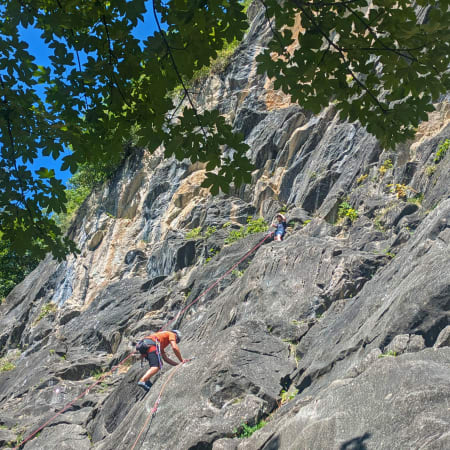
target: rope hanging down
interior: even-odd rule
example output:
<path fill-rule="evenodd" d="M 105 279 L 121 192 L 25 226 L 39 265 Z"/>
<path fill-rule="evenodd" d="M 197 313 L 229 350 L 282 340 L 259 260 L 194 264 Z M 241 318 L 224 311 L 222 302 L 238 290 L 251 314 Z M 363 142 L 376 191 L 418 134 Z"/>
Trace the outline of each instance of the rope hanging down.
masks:
<path fill-rule="evenodd" d="M 218 279 L 184 308 L 172 319 L 163 326 L 160 331 L 174 321 L 182 314 L 202 297 L 205 295 L 223 279 L 262 245 L 268 238 L 273 236 L 274 232 L 268 234 L 255 246 L 248 252 L 236 263 L 229 269 Z M 151 423 L 156 415 L 159 404 L 161 400 L 162 394 L 167 384 L 176 372 L 183 364 L 179 364 L 170 373 L 168 379 L 164 383 L 156 400 L 146 419 L 142 428 L 130 450 L 134 450 L 145 429 L 151 426 Z"/>
<path fill-rule="evenodd" d="M 273 232 L 268 234 L 255 246 L 249 251 L 236 263 L 229 269 L 219 278 L 204 291 L 200 294 L 190 303 L 184 308 L 172 319 L 165 324 L 159 331 L 161 331 L 173 322 L 177 320 L 181 315 L 201 298 L 204 296 L 212 289 L 223 279 L 230 273 L 254 252 L 270 237 L 272 237 L 274 233 Z"/>
<path fill-rule="evenodd" d="M 37 429 L 18 445 L 13 450 L 17 450 L 23 446 L 27 442 L 32 439 L 32 438 L 49 424 L 56 418 L 70 408 L 77 401 L 82 398 L 89 393 L 91 389 L 103 381 L 105 377 L 112 373 L 121 365 L 125 363 L 128 359 L 134 355 L 134 353 L 131 353 L 125 358 L 115 366 L 112 367 L 109 371 L 105 373 L 94 383 L 90 386 L 78 396 L 66 405 L 52 417 L 49 419 L 41 426 Z"/>
<path fill-rule="evenodd" d="M 177 371 L 184 363 L 183 363 L 176 366 L 170 373 L 167 379 L 164 383 L 152 408 L 144 424 L 133 445 L 130 450 L 134 450 L 138 442 L 144 431 L 147 427 L 151 425 L 151 422 L 155 416 L 163 393 L 168 383 Z M 187 362 L 191 360 L 187 360 Z"/>
<path fill-rule="evenodd" d="M 68 403 L 59 411 L 42 425 L 34 431 L 25 439 L 14 448 L 14 450 L 18 450 L 27 442 L 32 439 L 35 435 L 41 431 L 55 419 L 69 409 L 77 401 L 82 398 L 90 392 L 90 390 L 100 383 L 110 374 L 114 372 L 117 368 L 125 363 L 129 359 L 136 353 L 133 352 L 108 371 L 103 374 L 100 378 L 74 399 Z M 179 318 L 182 314 L 199 300 L 218 284 L 223 279 L 262 245 L 274 233 L 269 233 L 255 246 L 249 251 L 236 263 L 229 269 L 218 279 L 179 312 L 176 316 L 160 328 L 159 332 Z M 132 448 L 134 448 L 148 423 L 151 417 L 155 415 L 163 392 L 166 385 L 178 369 L 183 364 L 179 364 L 170 374 L 169 377 L 164 384 L 156 401 L 147 419 L 145 424 Z"/>

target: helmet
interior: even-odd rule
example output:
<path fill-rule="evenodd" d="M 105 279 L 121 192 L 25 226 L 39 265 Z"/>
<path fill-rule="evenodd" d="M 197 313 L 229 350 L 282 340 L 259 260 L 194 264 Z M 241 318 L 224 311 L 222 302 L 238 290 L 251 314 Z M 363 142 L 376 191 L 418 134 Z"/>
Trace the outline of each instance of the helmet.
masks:
<path fill-rule="evenodd" d="M 174 330 L 176 329 L 170 331 L 176 334 L 176 342 L 179 343 L 181 339 L 181 334 L 179 330 Z"/>

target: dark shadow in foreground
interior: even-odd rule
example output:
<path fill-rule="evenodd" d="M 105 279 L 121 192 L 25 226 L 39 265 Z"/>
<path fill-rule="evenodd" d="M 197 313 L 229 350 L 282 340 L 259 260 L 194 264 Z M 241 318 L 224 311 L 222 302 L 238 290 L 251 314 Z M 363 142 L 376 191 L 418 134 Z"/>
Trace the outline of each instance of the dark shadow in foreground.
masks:
<path fill-rule="evenodd" d="M 371 437 L 371 433 L 367 432 L 365 434 L 359 437 L 354 438 L 345 442 L 340 446 L 340 450 L 367 450 L 367 446 L 363 442 Z"/>

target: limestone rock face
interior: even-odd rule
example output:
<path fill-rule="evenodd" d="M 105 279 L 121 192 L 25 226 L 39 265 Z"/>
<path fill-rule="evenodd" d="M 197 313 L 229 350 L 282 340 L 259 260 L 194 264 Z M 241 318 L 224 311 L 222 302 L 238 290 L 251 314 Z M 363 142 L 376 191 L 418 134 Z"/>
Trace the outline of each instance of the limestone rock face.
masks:
<path fill-rule="evenodd" d="M 256 167 L 251 184 L 213 198 L 201 185 L 205 167 L 163 158 L 163 148 L 152 154 L 136 148 L 110 181 L 95 190 L 81 207 L 69 231 L 82 253 L 59 264 L 48 257 L 0 304 L 0 446 L 14 446 L 75 398 L 81 397 L 37 436 L 25 443 L 24 449 L 116 449 L 135 448 L 170 449 L 343 449 L 450 448 L 450 412 L 448 405 L 450 378 L 450 152 L 438 164 L 433 161 L 440 144 L 450 136 L 450 106 L 445 102 L 419 127 L 415 140 L 387 153 L 361 126 L 340 121 L 332 105 L 315 117 L 272 88 L 271 82 L 256 73 L 255 59 L 272 33 L 262 11 L 253 5 L 248 11 L 252 21 L 248 34 L 223 73 L 215 74 L 200 83 L 196 100 L 200 109 L 218 107 L 250 146 L 249 156 Z M 134 358 L 108 373 L 132 351 L 131 341 L 162 328 L 179 328 L 184 336 L 179 346 L 188 363 L 174 368 L 166 363 L 146 396 L 136 383 L 146 369 Z M 261 231 L 231 242 L 230 236 L 247 223 L 248 217 L 262 217 L 270 223 L 279 210 L 287 214 L 288 232 L 283 242 L 273 242 Z M 352 218 L 341 211 L 344 200 L 355 210 Z M 160 408 L 148 427 L 152 409 L 157 401 Z M 262 427 L 251 436 L 248 428 Z"/>

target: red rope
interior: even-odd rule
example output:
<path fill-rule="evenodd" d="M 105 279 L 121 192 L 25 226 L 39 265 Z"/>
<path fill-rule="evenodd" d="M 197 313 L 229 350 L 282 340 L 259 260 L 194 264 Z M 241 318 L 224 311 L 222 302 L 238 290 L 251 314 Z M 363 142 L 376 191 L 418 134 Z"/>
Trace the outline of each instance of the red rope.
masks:
<path fill-rule="evenodd" d="M 267 239 L 273 235 L 273 233 L 269 233 L 255 246 L 249 251 L 236 263 L 217 280 L 211 285 L 203 292 L 199 295 L 190 303 L 184 308 L 172 319 L 164 325 L 163 325 L 159 331 L 163 331 L 163 328 L 167 326 L 173 322 L 178 319 L 178 317 L 182 314 L 213 288 L 223 279 L 246 259 L 264 243 Z"/>
<path fill-rule="evenodd" d="M 217 280 L 183 309 L 179 312 L 175 318 L 168 322 L 165 326 L 169 325 L 183 313 L 214 287 L 227 275 L 233 270 L 242 262 L 262 245 L 267 239 L 273 235 L 273 233 L 269 233 L 255 246 L 248 252 L 236 263 Z M 141 436 L 151 420 L 156 414 L 159 404 L 161 400 L 162 394 L 166 386 L 175 373 L 181 366 L 184 363 L 181 363 L 170 373 L 168 379 L 164 383 L 156 400 L 149 414 L 148 415 L 144 424 L 133 445 L 130 450 L 134 450 Z M 160 331 L 165 327 L 163 326 Z M 190 360 L 186 360 L 187 363 Z"/>
<path fill-rule="evenodd" d="M 56 418 L 63 413 L 72 406 L 75 402 L 83 397 L 94 387 L 98 384 L 102 382 L 104 378 L 115 370 L 132 356 L 135 354 L 133 352 L 115 366 L 105 373 L 94 383 L 90 386 L 78 396 L 70 402 L 65 405 L 64 408 L 59 411 L 31 434 L 17 446 L 14 450 L 17 450 L 32 438 L 50 423 Z"/>
<path fill-rule="evenodd" d="M 115 366 L 105 373 L 94 383 L 73 400 L 65 405 L 64 407 L 31 434 L 17 446 L 13 450 L 17 450 L 36 435 L 56 418 L 67 410 L 77 401 L 89 393 L 91 389 L 103 381 L 104 378 L 115 370 L 132 356 L 135 354 L 133 352 Z M 175 320 L 202 297 L 205 295 L 242 262 L 262 245 L 273 233 L 266 235 L 259 243 L 248 252 L 216 281 L 184 308 L 172 319 L 163 326 L 159 331 L 170 324 Z M 135 443 L 132 448 L 135 446 L 147 424 L 150 417 L 155 414 L 163 391 L 167 383 L 176 371 L 177 369 L 170 374 L 168 379 L 165 383 L 155 404 Z"/>
<path fill-rule="evenodd" d="M 138 442 L 144 431 L 147 427 L 150 421 L 156 414 L 161 398 L 166 386 L 170 380 L 183 363 L 182 363 L 178 365 L 177 365 L 175 369 L 170 372 L 169 376 L 163 385 L 153 406 L 144 424 L 133 445 L 130 450 L 134 450 L 135 447 Z M 186 362 L 188 361 L 190 360 L 186 360 Z"/>

